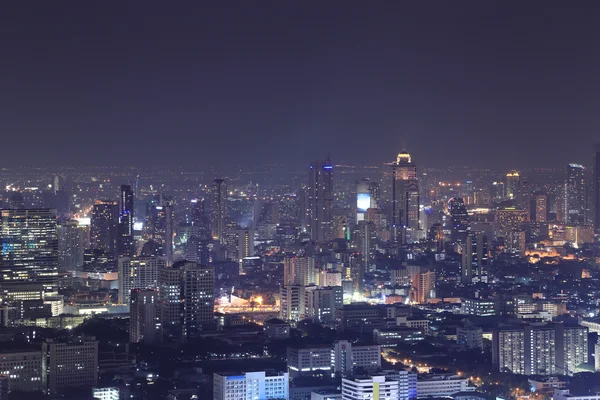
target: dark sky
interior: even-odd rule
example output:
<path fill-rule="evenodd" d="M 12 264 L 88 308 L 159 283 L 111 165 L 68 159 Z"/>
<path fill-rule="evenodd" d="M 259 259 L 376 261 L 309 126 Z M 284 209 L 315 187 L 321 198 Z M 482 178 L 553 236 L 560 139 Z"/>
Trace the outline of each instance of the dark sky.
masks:
<path fill-rule="evenodd" d="M 600 139 L 600 2 L 596 1 L 249 1 L 40 1 L 5 1 L 0 12 L 0 131 L 3 139 L 0 165 L 29 164 L 186 164 L 282 162 L 296 166 L 331 153 L 334 162 L 373 164 L 391 160 L 406 146 L 418 164 L 430 166 L 467 165 L 501 168 L 563 165 L 568 162 L 589 162 L 592 144 Z"/>

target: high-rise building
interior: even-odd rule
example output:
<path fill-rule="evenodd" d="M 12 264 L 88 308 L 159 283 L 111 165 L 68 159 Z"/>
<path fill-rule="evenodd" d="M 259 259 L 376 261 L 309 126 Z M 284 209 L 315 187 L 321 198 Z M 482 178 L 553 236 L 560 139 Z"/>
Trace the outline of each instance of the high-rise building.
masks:
<path fill-rule="evenodd" d="M 539 194 L 535 196 L 535 221 L 543 223 L 547 221 L 548 207 L 548 200 L 547 195 L 543 194 Z"/>
<path fill-rule="evenodd" d="M 202 266 L 195 262 L 185 261 L 178 261 L 172 265 L 159 268 L 159 280 L 160 314 L 161 324 L 164 334 L 180 338 L 181 336 L 190 337 L 203 330 L 210 329 L 214 324 L 214 291 L 215 275 L 213 266 Z"/>
<path fill-rule="evenodd" d="M 285 285 L 280 287 L 280 318 L 285 321 L 293 321 L 297 322 L 303 320 L 306 315 L 306 305 L 305 286 L 299 285 Z"/>
<path fill-rule="evenodd" d="M 310 234 L 311 239 L 318 243 L 325 243 L 333 240 L 333 201 L 334 197 L 333 178 L 333 167 L 330 160 L 311 162 L 309 174 L 309 183 L 307 189 L 307 211 L 306 216 L 307 230 Z"/>
<path fill-rule="evenodd" d="M 158 270 L 166 266 L 166 259 L 157 257 L 141 257 L 137 258 L 124 257 L 120 257 L 118 261 L 119 285 L 118 295 L 120 304 L 129 304 L 131 290 L 136 289 L 156 289 L 158 282 Z"/>
<path fill-rule="evenodd" d="M 119 215 L 118 235 L 117 244 L 119 256 L 133 256 L 135 253 L 134 228 L 134 195 L 131 186 L 127 185 L 121 185 L 121 189 Z"/>
<path fill-rule="evenodd" d="M 209 221 L 205 214 L 204 199 L 192 201 L 191 214 L 191 230 L 188 239 L 185 259 L 197 262 L 203 265 L 207 265 L 209 260 L 209 251 L 208 246 L 211 236 Z"/>
<path fill-rule="evenodd" d="M 214 400 L 252 400 L 257 399 L 271 400 L 288 399 L 289 395 L 289 377 L 288 373 L 281 372 L 277 373 L 268 373 L 264 371 L 258 371 L 256 372 L 234 373 L 214 373 L 213 378 L 213 388 Z"/>
<path fill-rule="evenodd" d="M 42 384 L 48 394 L 53 395 L 65 393 L 66 390 L 74 388 L 91 388 L 97 384 L 98 380 L 98 341 L 90 337 L 75 337 L 65 341 L 59 341 L 48 339 L 42 345 Z"/>
<path fill-rule="evenodd" d="M 511 327 L 493 331 L 493 337 L 492 360 L 500 372 L 509 372 L 515 374 L 525 374 L 525 346 L 524 341 L 525 337 L 524 330 L 518 327 Z"/>
<path fill-rule="evenodd" d="M 0 263 L 0 286 L 5 283 L 20 285 L 40 284 L 47 294 L 57 293 L 58 267 L 58 245 L 56 215 L 54 210 L 48 209 L 10 209 L 1 211 L 0 239 L 2 244 Z"/>
<path fill-rule="evenodd" d="M 407 268 L 407 272 L 412 284 L 414 295 L 413 301 L 419 304 L 425 304 L 429 298 L 435 297 L 436 279 L 435 271 L 431 271 L 424 267 L 409 265 Z"/>
<path fill-rule="evenodd" d="M 373 376 L 369 377 L 342 378 L 342 399 L 345 400 L 357 399 L 370 400 L 394 400 L 398 399 L 399 393 L 399 382 L 396 380 L 387 380 L 385 376 Z"/>
<path fill-rule="evenodd" d="M 84 250 L 89 247 L 89 229 L 85 226 L 79 226 L 79 222 L 74 220 L 61 221 L 57 226 L 58 246 L 58 253 L 59 259 L 58 268 L 62 271 L 74 271 L 83 266 L 83 262 Z"/>
<path fill-rule="evenodd" d="M 377 239 L 375 224 L 366 220 L 362 220 L 355 226 L 352 232 L 352 247 L 361 254 L 361 264 L 364 271 L 371 271 L 371 269 L 375 264 L 376 248 L 375 244 Z"/>
<path fill-rule="evenodd" d="M 107 253 L 116 254 L 117 246 L 117 239 L 119 215 L 119 204 L 111 200 L 98 200 L 94 205 L 92 210 L 90 236 L 91 236 L 91 248 L 102 250 Z"/>
<path fill-rule="evenodd" d="M 300 255 L 298 256 L 288 256 L 284 258 L 284 285 L 297 285 L 306 286 L 316 283 L 316 276 L 315 261 L 314 257 L 306 255 Z"/>
<path fill-rule="evenodd" d="M 525 375 L 551 375 L 556 374 L 556 329 L 551 325 L 545 325 L 543 326 L 526 326 L 524 331 Z"/>
<path fill-rule="evenodd" d="M 227 200 L 228 193 L 227 190 L 227 185 L 225 179 L 215 179 L 212 184 L 211 191 L 211 207 L 210 218 L 212 239 L 219 241 L 222 241 L 228 215 Z"/>
<path fill-rule="evenodd" d="M 521 230 L 522 223 L 527 221 L 528 216 L 526 211 L 512 207 L 507 207 L 496 210 L 496 236 L 505 238 L 509 237 L 511 232 L 517 230 Z"/>
<path fill-rule="evenodd" d="M 473 282 L 483 282 L 487 283 L 488 245 L 487 237 L 481 233 L 467 235 L 466 241 L 463 252 L 462 257 L 461 280 L 465 285 Z"/>
<path fill-rule="evenodd" d="M 134 343 L 138 343 L 142 341 L 146 344 L 152 344 L 158 342 L 160 338 L 160 322 L 158 316 L 158 308 L 159 302 L 158 291 L 154 289 L 133 289 L 130 294 L 130 329 L 129 327 L 130 342 Z"/>
<path fill-rule="evenodd" d="M 567 166 L 566 193 L 567 214 L 565 222 L 574 225 L 585 225 L 586 198 L 586 186 L 584 176 L 585 169 L 582 165 L 576 164 L 570 164 Z"/>
<path fill-rule="evenodd" d="M 577 367 L 588 362 L 588 336 L 589 328 L 577 325 L 572 326 L 561 324 L 555 324 L 556 334 L 556 373 L 563 375 L 572 375 L 577 372 Z"/>
<path fill-rule="evenodd" d="M 356 189 L 357 193 L 356 204 L 356 222 L 364 220 L 367 210 L 371 208 L 377 208 L 377 199 L 379 188 L 377 182 L 373 182 L 366 178 L 357 182 Z"/>
<path fill-rule="evenodd" d="M 594 168 L 593 172 L 594 176 L 594 183 L 593 187 L 594 195 L 594 229 L 596 234 L 600 234 L 600 144 L 595 144 L 594 163 Z"/>
<path fill-rule="evenodd" d="M 335 322 L 337 314 L 337 310 L 343 306 L 343 291 L 341 286 L 329 287 L 318 287 L 314 286 L 305 288 L 305 303 L 306 317 L 311 319 L 320 323 L 326 323 Z"/>
<path fill-rule="evenodd" d="M 518 171 L 512 171 L 507 173 L 505 179 L 505 194 L 507 199 L 514 200 L 518 200 L 520 192 L 521 181 L 520 180 L 520 175 Z"/>
<path fill-rule="evenodd" d="M 392 171 L 391 206 L 391 215 L 390 224 L 392 229 L 393 241 L 402 241 L 402 231 L 407 228 L 416 229 L 420 229 L 419 212 L 419 185 L 417 173 L 417 167 L 413 162 L 409 153 L 404 151 L 399 153 L 395 162 L 391 164 Z"/>
<path fill-rule="evenodd" d="M 469 233 L 470 229 L 469 218 L 463 199 L 459 197 L 454 197 L 449 200 L 448 207 L 450 215 L 451 233 L 451 241 L 454 243 L 464 244 Z"/>

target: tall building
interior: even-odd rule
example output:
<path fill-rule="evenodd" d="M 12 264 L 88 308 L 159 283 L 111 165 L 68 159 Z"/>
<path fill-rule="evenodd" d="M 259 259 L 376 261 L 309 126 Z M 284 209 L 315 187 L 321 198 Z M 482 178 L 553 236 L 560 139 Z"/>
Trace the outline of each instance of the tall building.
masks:
<path fill-rule="evenodd" d="M 525 365 L 525 375 L 551 375 L 556 374 L 556 331 L 554 327 L 549 324 L 544 326 L 529 326 L 525 327 L 524 339 Z"/>
<path fill-rule="evenodd" d="M 547 221 L 548 207 L 548 200 L 547 195 L 543 194 L 539 194 L 535 196 L 535 221 L 543 223 Z"/>
<path fill-rule="evenodd" d="M 94 205 L 92 210 L 90 236 L 91 236 L 91 248 L 102 250 L 108 253 L 116 254 L 117 246 L 117 239 L 119 215 L 119 203 L 109 200 L 98 200 Z"/>
<path fill-rule="evenodd" d="M 227 198 L 228 194 L 226 181 L 223 179 L 215 179 L 212 184 L 211 191 L 211 207 L 210 218 L 212 239 L 222 241 L 228 215 L 227 202 Z"/>
<path fill-rule="evenodd" d="M 371 271 L 371 269 L 375 264 L 376 248 L 375 244 L 377 239 L 375 223 L 363 220 L 358 222 L 352 231 L 352 247 L 356 249 L 361 255 L 361 264 L 364 271 Z"/>
<path fill-rule="evenodd" d="M 565 222 L 573 225 L 584 225 L 586 220 L 585 216 L 586 206 L 586 186 L 584 176 L 585 169 L 582 165 L 576 164 L 570 164 L 567 166 L 566 193 L 567 214 L 566 217 Z"/>
<path fill-rule="evenodd" d="M 407 272 L 412 284 L 414 295 L 413 301 L 419 304 L 425 304 L 429 298 L 435 297 L 436 279 L 435 271 L 431 271 L 424 267 L 408 265 Z"/>
<path fill-rule="evenodd" d="M 521 230 L 522 223 L 527 221 L 528 217 L 527 212 L 523 210 L 512 207 L 506 207 L 496 210 L 496 236 L 499 237 L 508 238 L 511 232 L 517 230 Z"/>
<path fill-rule="evenodd" d="M 518 171 L 512 171 L 507 173 L 505 179 L 505 194 L 507 199 L 514 200 L 518 200 L 520 192 L 520 175 Z"/>
<path fill-rule="evenodd" d="M 209 221 L 205 214 L 204 199 L 192 201 L 191 216 L 191 229 L 187 244 L 186 254 L 185 259 L 197 262 L 203 265 L 207 265 L 209 260 L 209 251 L 208 246 L 211 236 Z"/>
<path fill-rule="evenodd" d="M 277 373 L 268 373 L 264 371 L 259 371 L 255 372 L 235 373 L 214 373 L 213 378 L 213 400 L 253 400 L 257 399 L 266 400 L 271 400 L 288 399 L 289 395 L 289 377 L 288 373 L 281 372 Z"/>
<path fill-rule="evenodd" d="M 134 195 L 131 186 L 127 185 L 121 185 L 121 189 L 119 215 L 118 235 L 117 244 L 119 256 L 131 256 L 135 255 L 134 226 Z"/>
<path fill-rule="evenodd" d="M 357 223 L 365 219 L 366 213 L 368 209 L 373 208 L 377 208 L 377 199 L 379 188 L 377 182 L 373 182 L 366 178 L 357 182 L 356 189 L 357 193 L 356 202 L 356 223 Z"/>
<path fill-rule="evenodd" d="M 305 288 L 305 303 L 306 317 L 311 319 L 320 323 L 330 323 L 336 321 L 337 311 L 339 309 L 343 306 L 343 291 L 341 286 L 327 287 L 323 287 L 319 288 L 314 286 Z"/>
<path fill-rule="evenodd" d="M 0 286 L 5 283 L 21 285 L 39 284 L 47 294 L 57 293 L 58 267 L 58 245 L 56 215 L 54 210 L 48 209 L 11 209 L 9 210 L 1 210 L 1 223 L 0 238 L 2 245 L 0 263 Z"/>
<path fill-rule="evenodd" d="M 58 268 L 62 271 L 75 271 L 83 266 L 83 262 L 84 250 L 89 247 L 89 229 L 85 226 L 79 226 L 79 222 L 75 220 L 67 220 L 61 222 L 57 225 L 58 247 L 58 253 L 59 259 Z"/>
<path fill-rule="evenodd" d="M 391 215 L 390 224 L 394 241 L 402 241 L 402 232 L 405 228 L 416 229 L 420 229 L 419 212 L 419 185 L 417 173 L 417 167 L 413 162 L 409 153 L 404 151 L 399 153 L 395 162 L 391 164 L 392 171 L 391 206 Z"/>
<path fill-rule="evenodd" d="M 303 320 L 306 315 L 306 305 L 305 286 L 299 285 L 285 285 L 280 287 L 280 318 L 285 321 L 293 321 L 297 322 Z"/>
<path fill-rule="evenodd" d="M 333 177 L 333 167 L 330 160 L 311 162 L 309 174 L 309 183 L 307 189 L 307 211 L 306 215 L 307 229 L 312 240 L 318 243 L 325 243 L 333 240 L 333 202 L 334 198 Z"/>
<path fill-rule="evenodd" d="M 387 380 L 385 376 L 373 376 L 369 377 L 342 378 L 342 399 L 345 400 L 359 399 L 364 400 L 397 400 L 399 395 L 399 382 L 396 380 Z"/>
<path fill-rule="evenodd" d="M 486 236 L 481 233 L 471 234 L 467 237 L 462 256 L 461 280 L 465 285 L 473 282 L 483 282 L 487 283 L 488 251 L 488 241 Z"/>
<path fill-rule="evenodd" d="M 166 259 L 157 257 L 142 257 L 136 258 L 124 257 L 120 257 L 118 261 L 119 285 L 118 295 L 120 304 L 129 304 L 131 290 L 136 289 L 153 289 L 157 287 L 158 281 L 158 270 L 166 266 Z"/>
<path fill-rule="evenodd" d="M 459 197 L 452 197 L 448 203 L 448 207 L 450 215 L 451 233 L 451 241 L 454 243 L 464 244 L 470 231 L 469 218 L 463 199 Z"/>
<path fill-rule="evenodd" d="M 493 331 L 493 337 L 492 360 L 500 372 L 509 372 L 515 374 L 525 374 L 525 347 L 524 342 L 525 336 L 523 328 L 513 327 Z"/>
<path fill-rule="evenodd" d="M 572 375 L 577 372 L 577 367 L 588 362 L 588 336 L 589 328 L 582 326 L 572 326 L 561 324 L 555 324 L 556 334 L 556 373 L 563 375 Z"/>
<path fill-rule="evenodd" d="M 158 316 L 158 306 L 159 304 L 158 291 L 153 289 L 133 289 L 130 294 L 130 323 L 129 334 L 131 343 L 138 343 L 142 341 L 146 344 L 152 344 L 158 342 L 160 338 L 160 322 Z"/>
<path fill-rule="evenodd" d="M 97 384 L 98 380 L 98 341 L 90 337 L 75 337 L 65 341 L 58 341 L 50 339 L 46 340 L 42 345 L 42 384 L 48 394 L 53 395 L 61 394 L 72 388 L 91 388 Z"/>
<path fill-rule="evenodd" d="M 594 183 L 593 187 L 594 195 L 594 229 L 596 234 L 600 234 L 600 144 L 595 144 L 594 163 L 594 168 L 593 172 L 594 176 Z"/>
<path fill-rule="evenodd" d="M 179 261 L 171 265 L 164 266 L 159 268 L 159 288 L 161 325 L 164 333 L 178 338 L 182 336 L 191 337 L 203 330 L 212 328 L 214 324 L 214 293 L 215 275 L 213 266 L 202 266 L 195 262 L 185 261 Z"/>
<path fill-rule="evenodd" d="M 315 261 L 314 257 L 305 255 L 300 255 L 298 256 L 286 256 L 284 259 L 284 285 L 297 285 L 306 286 L 316 283 L 316 276 Z"/>

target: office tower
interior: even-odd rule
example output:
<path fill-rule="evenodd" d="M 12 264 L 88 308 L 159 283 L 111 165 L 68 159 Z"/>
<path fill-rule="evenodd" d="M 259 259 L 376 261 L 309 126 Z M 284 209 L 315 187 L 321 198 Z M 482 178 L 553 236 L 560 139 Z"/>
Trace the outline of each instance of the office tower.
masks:
<path fill-rule="evenodd" d="M 518 171 L 512 171 L 506 174 L 505 183 L 505 190 L 506 198 L 512 200 L 518 200 L 520 193 L 520 185 L 521 187 L 520 179 L 520 175 Z"/>
<path fill-rule="evenodd" d="M 173 243 L 175 231 L 174 228 L 174 224 L 173 205 L 171 201 L 164 201 L 163 206 L 165 217 L 165 239 L 164 246 L 166 261 L 168 265 L 172 265 L 174 260 L 174 254 L 173 256 L 174 247 L 174 243 Z"/>
<path fill-rule="evenodd" d="M 326 323 L 335 322 L 337 314 L 337 310 L 343 306 L 343 292 L 341 286 L 329 287 L 325 287 L 319 288 L 315 286 L 305 288 L 305 303 L 306 317 L 320 323 Z"/>
<path fill-rule="evenodd" d="M 366 271 L 370 271 L 375 264 L 376 248 L 375 246 L 377 237 L 376 234 L 375 223 L 363 220 L 355 226 L 352 232 L 352 247 L 361 254 L 362 262 L 362 268 Z"/>
<path fill-rule="evenodd" d="M 399 393 L 399 382 L 396 380 L 387 380 L 385 376 L 373 376 L 369 377 L 342 378 L 342 399 L 347 400 L 353 399 L 370 400 L 394 400 L 398 399 Z"/>
<path fill-rule="evenodd" d="M 305 286 L 297 285 L 285 285 L 280 287 L 280 318 L 285 321 L 291 321 L 298 322 L 305 318 L 306 313 L 305 298 Z"/>
<path fill-rule="evenodd" d="M 505 189 L 505 183 L 503 182 L 496 182 L 496 181 L 492 183 L 491 190 L 490 189 L 492 200 L 498 202 L 505 200 L 506 196 Z"/>
<path fill-rule="evenodd" d="M 507 207 L 496 210 L 496 236 L 499 237 L 508 238 L 511 232 L 517 230 L 521 230 L 522 223 L 527 221 L 527 215 L 526 211 L 522 210 L 512 207 Z"/>
<path fill-rule="evenodd" d="M 91 388 L 97 384 L 98 380 L 98 341 L 91 337 L 74 337 L 64 341 L 59 341 L 48 339 L 42 345 L 42 384 L 48 394 L 51 395 L 63 394 L 68 390 L 74 388 Z"/>
<path fill-rule="evenodd" d="M 307 229 L 312 240 L 318 243 L 326 243 L 332 240 L 333 236 L 333 201 L 334 197 L 333 178 L 333 167 L 329 159 L 324 161 L 316 161 L 311 163 L 309 173 L 309 183 L 307 189 Z"/>
<path fill-rule="evenodd" d="M 160 338 L 160 323 L 157 312 L 159 303 L 158 291 L 154 289 L 133 289 L 130 293 L 130 320 L 129 335 L 131 343 L 138 343 L 142 341 L 146 344 L 153 344 L 158 342 Z"/>
<path fill-rule="evenodd" d="M 118 256 L 131 256 L 135 255 L 134 226 L 134 195 L 131 186 L 127 185 L 121 185 L 121 187 L 118 233 Z"/>
<path fill-rule="evenodd" d="M 565 222 L 573 225 L 585 225 L 586 194 L 586 186 L 584 176 L 584 166 L 577 164 L 570 164 L 567 166 L 566 193 L 567 214 L 566 217 Z"/>
<path fill-rule="evenodd" d="M 94 205 L 92 210 L 90 236 L 91 236 L 91 247 L 95 249 L 99 249 L 112 254 L 116 254 L 117 238 L 117 229 L 119 218 L 119 206 L 117 202 L 109 200 L 98 200 Z"/>
<path fill-rule="evenodd" d="M 462 257 L 461 280 L 463 284 L 468 284 L 474 282 L 483 282 L 487 283 L 488 246 L 487 237 L 481 233 L 474 234 L 472 233 L 467 237 Z"/>
<path fill-rule="evenodd" d="M 153 255 L 165 256 L 168 264 L 172 264 L 173 260 L 173 239 L 174 235 L 173 206 L 172 201 L 163 199 L 161 195 L 158 201 L 154 200 L 148 204 L 148 208 L 146 218 L 146 224 L 144 227 L 144 239 L 150 241 L 156 247 Z"/>
<path fill-rule="evenodd" d="M 9 391 L 14 391 L 35 392 L 43 390 L 42 385 L 42 354 L 39 348 L 36 350 L 18 351 L 14 350 L 7 350 L 0 353 L 0 371 L 3 371 L 3 375 L 8 376 L 8 385 Z"/>
<path fill-rule="evenodd" d="M 178 338 L 183 337 L 191 337 L 200 331 L 212 328 L 214 324 L 214 285 L 215 279 L 214 268 L 209 266 L 202 266 L 195 262 L 185 261 L 179 261 L 171 265 L 159 267 L 159 288 L 161 325 L 165 334 Z"/>
<path fill-rule="evenodd" d="M 212 184 L 211 191 L 211 207 L 210 218 L 212 239 L 219 241 L 222 241 L 226 223 L 228 218 L 227 199 L 227 185 L 225 179 L 215 179 Z"/>
<path fill-rule="evenodd" d="M 192 226 L 188 240 L 185 258 L 189 261 L 194 261 L 199 263 L 202 265 L 207 265 L 209 260 L 209 251 L 208 246 L 211 236 L 209 221 L 205 214 L 204 199 L 192 201 L 191 216 L 190 220 Z"/>
<path fill-rule="evenodd" d="M 510 327 L 493 331 L 492 363 L 497 366 L 499 372 L 509 372 L 515 374 L 525 374 L 525 345 L 524 340 L 525 338 L 524 329 L 519 327 Z"/>
<path fill-rule="evenodd" d="M 535 196 L 535 221 L 538 222 L 544 223 L 547 221 L 548 207 L 548 202 L 547 195 L 543 194 L 539 194 Z"/>
<path fill-rule="evenodd" d="M 577 372 L 577 367 L 588 362 L 588 327 L 576 325 L 572 326 L 561 324 L 555 324 L 556 334 L 556 373 L 563 375 L 572 375 Z"/>
<path fill-rule="evenodd" d="M 129 304 L 130 300 L 130 294 L 132 289 L 153 289 L 157 287 L 159 269 L 165 267 L 167 261 L 163 258 L 155 257 L 141 257 L 137 258 L 123 257 L 118 258 L 119 286 L 118 295 L 120 304 Z"/>
<path fill-rule="evenodd" d="M 531 211 L 532 190 L 531 186 L 529 182 L 525 180 L 521 184 L 519 190 L 519 195 L 517 200 L 517 204 L 520 209 L 526 211 L 527 215 L 527 221 L 531 220 L 532 210 Z"/>
<path fill-rule="evenodd" d="M 300 255 L 298 256 L 287 256 L 284 260 L 284 285 L 297 285 L 306 286 L 316 283 L 316 276 L 315 261 L 314 257 L 305 255 Z"/>
<path fill-rule="evenodd" d="M 463 199 L 459 197 L 454 197 L 449 200 L 448 207 L 450 215 L 451 233 L 451 241 L 454 243 L 464 244 L 469 233 L 470 229 L 469 218 Z"/>
<path fill-rule="evenodd" d="M 420 229 L 419 214 L 419 185 L 417 173 L 417 167 L 412 161 L 410 154 L 404 151 L 398 154 L 396 162 L 391 164 L 392 171 L 391 206 L 391 222 L 393 241 L 402 241 L 402 232 L 405 228 L 416 229 Z"/>
<path fill-rule="evenodd" d="M 75 220 L 66 220 L 61 222 L 57 225 L 58 247 L 58 255 L 59 259 L 58 268 L 62 271 L 75 271 L 83 266 L 83 262 L 84 250 L 89 247 L 89 242 L 87 236 L 88 227 L 83 226 L 79 226 L 79 222 Z"/>
<path fill-rule="evenodd" d="M 371 208 L 377 208 L 377 202 L 376 198 L 379 192 L 379 185 L 375 182 L 369 181 L 371 180 L 365 178 L 357 182 L 356 187 L 357 196 L 356 197 L 356 222 L 364 220 L 367 210 Z"/>
<path fill-rule="evenodd" d="M 1 210 L 2 225 L 0 229 L 1 235 L 2 250 L 0 258 L 0 285 L 7 283 L 25 287 L 31 284 L 40 284 L 46 294 L 57 293 L 58 267 L 58 245 L 56 215 L 54 210 L 48 209 L 11 209 L 9 210 Z"/>
<path fill-rule="evenodd" d="M 213 388 L 214 400 L 250 400 L 259 399 L 263 400 L 288 399 L 289 395 L 289 374 L 283 372 L 273 373 L 262 371 L 257 372 L 233 373 L 213 373 Z"/>
<path fill-rule="evenodd" d="M 429 271 L 427 268 L 419 266 L 409 265 L 407 268 L 407 273 L 411 281 L 414 292 L 414 296 L 413 301 L 419 304 L 425 304 L 429 298 L 435 298 L 436 279 L 436 275 L 434 271 Z"/>
<path fill-rule="evenodd" d="M 554 189 L 554 205 L 556 218 L 554 219 L 558 222 L 563 223 L 568 223 L 569 214 L 568 193 L 568 188 L 567 181 L 557 182 Z"/>
<path fill-rule="evenodd" d="M 226 258 L 233 261 L 238 261 L 243 258 L 254 256 L 254 232 L 250 229 L 227 229 L 223 236 L 223 242 L 225 245 L 227 254 Z"/>

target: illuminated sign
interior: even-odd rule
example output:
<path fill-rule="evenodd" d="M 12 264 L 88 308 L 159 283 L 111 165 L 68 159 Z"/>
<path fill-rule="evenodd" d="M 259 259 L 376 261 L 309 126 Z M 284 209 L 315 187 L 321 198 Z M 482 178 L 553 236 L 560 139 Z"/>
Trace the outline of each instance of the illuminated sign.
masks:
<path fill-rule="evenodd" d="M 370 196 L 371 197 L 369 193 L 358 193 L 357 196 L 357 212 L 361 212 L 362 213 L 366 212 L 369 207 L 370 209 L 371 200 Z"/>

